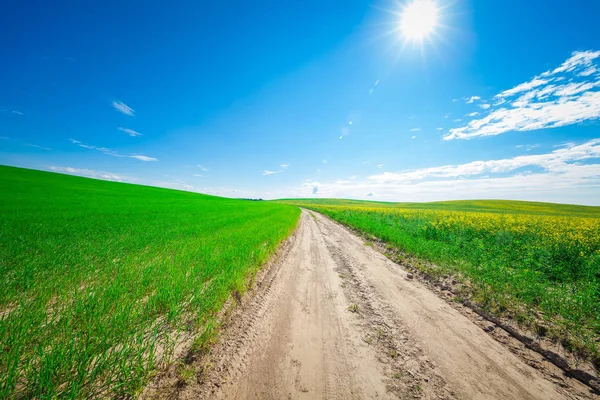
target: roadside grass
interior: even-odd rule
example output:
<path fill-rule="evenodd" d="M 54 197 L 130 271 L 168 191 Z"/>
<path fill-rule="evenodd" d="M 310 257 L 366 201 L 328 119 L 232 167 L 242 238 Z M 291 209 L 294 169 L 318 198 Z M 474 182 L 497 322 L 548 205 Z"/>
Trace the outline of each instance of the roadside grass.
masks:
<path fill-rule="evenodd" d="M 130 398 L 139 393 L 161 364 L 170 360 L 174 346 L 184 332 L 191 335 L 195 349 L 204 350 L 217 330 L 215 318 L 232 292 L 244 293 L 255 273 L 296 226 L 299 215 L 298 208 L 274 203 L 228 199 L 172 190 L 95 180 L 59 174 L 0 166 L 0 386 L 0 398 Z"/>
<path fill-rule="evenodd" d="M 600 207 L 592 207 L 507 201 L 477 201 L 433 203 L 382 203 L 327 200 L 287 200 L 282 203 L 295 204 L 320 212 L 339 222 L 377 238 L 398 251 L 424 263 L 415 262 L 413 266 L 439 278 L 447 274 L 460 277 L 470 288 L 470 300 L 495 314 L 513 318 L 523 326 L 559 341 L 568 349 L 600 365 Z"/>

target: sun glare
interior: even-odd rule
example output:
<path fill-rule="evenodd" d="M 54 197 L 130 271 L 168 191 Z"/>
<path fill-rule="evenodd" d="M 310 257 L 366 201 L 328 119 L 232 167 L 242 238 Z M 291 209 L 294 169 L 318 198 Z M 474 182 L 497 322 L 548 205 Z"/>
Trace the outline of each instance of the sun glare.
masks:
<path fill-rule="evenodd" d="M 438 8 L 434 0 L 414 0 L 402 10 L 400 20 L 400 29 L 403 35 L 409 40 L 422 40 L 429 36 L 436 28 L 438 21 Z"/>

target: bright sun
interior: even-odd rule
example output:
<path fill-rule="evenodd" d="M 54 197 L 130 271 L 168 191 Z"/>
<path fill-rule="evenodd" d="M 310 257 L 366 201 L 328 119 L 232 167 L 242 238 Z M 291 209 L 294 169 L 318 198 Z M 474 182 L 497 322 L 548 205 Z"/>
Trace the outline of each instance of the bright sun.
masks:
<path fill-rule="evenodd" d="M 401 11 L 400 29 L 403 35 L 410 40 L 423 40 L 433 32 L 437 25 L 438 15 L 438 9 L 434 0 L 414 0 Z"/>

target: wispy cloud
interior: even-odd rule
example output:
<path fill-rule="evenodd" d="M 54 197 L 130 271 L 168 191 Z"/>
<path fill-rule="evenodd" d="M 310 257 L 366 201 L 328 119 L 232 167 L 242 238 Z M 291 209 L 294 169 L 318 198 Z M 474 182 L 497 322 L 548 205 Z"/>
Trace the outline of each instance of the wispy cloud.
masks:
<path fill-rule="evenodd" d="M 155 158 L 142 155 L 130 155 L 129 158 L 133 158 L 141 161 L 148 162 L 155 162 L 159 160 Z"/>
<path fill-rule="evenodd" d="M 420 131 L 420 128 L 414 128 L 409 130 L 411 131 L 409 132 L 415 132 Z"/>
<path fill-rule="evenodd" d="M 202 177 L 205 175 L 199 174 L 193 174 L 194 177 Z"/>
<path fill-rule="evenodd" d="M 118 130 L 119 130 L 126 133 L 130 136 L 134 137 L 138 136 L 142 136 L 142 134 L 134 130 L 127 128 L 119 127 Z"/>
<path fill-rule="evenodd" d="M 490 108 L 491 107 L 490 104 L 485 103 L 483 104 L 479 104 L 478 106 L 483 109 L 486 110 Z"/>
<path fill-rule="evenodd" d="M 457 128 L 451 129 L 445 140 L 460 139 L 469 139 L 474 137 L 491 136 L 513 131 L 526 131 L 570 125 L 600 117 L 600 71 L 596 68 L 600 51 L 575 52 L 560 66 L 534 77 L 529 81 L 520 84 L 510 89 L 501 92 L 494 97 L 495 103 L 489 114 L 482 118 L 470 121 L 467 125 Z"/>
<path fill-rule="evenodd" d="M 11 112 L 14 114 L 20 115 L 24 115 L 24 113 L 20 111 L 14 110 Z"/>
<path fill-rule="evenodd" d="M 411 139 L 414 139 L 418 136 L 413 135 L 412 137 L 411 135 Z"/>
<path fill-rule="evenodd" d="M 112 106 L 117 110 L 122 113 L 129 116 L 134 116 L 135 112 L 133 109 L 121 101 L 113 100 L 112 102 Z"/>
<path fill-rule="evenodd" d="M 97 151 L 110 156 L 124 158 L 131 158 L 146 162 L 154 162 L 159 160 L 155 158 L 143 155 L 135 154 L 125 155 L 121 154 L 115 150 L 109 148 L 86 144 L 78 140 L 73 139 L 69 139 L 72 143 L 78 146 L 83 148 Z"/>
<path fill-rule="evenodd" d="M 283 172 L 283 170 L 272 171 L 270 170 L 264 170 L 262 174 L 264 176 L 272 175 L 274 174 L 278 174 Z"/>
<path fill-rule="evenodd" d="M 531 145 L 517 145 L 514 147 L 518 148 L 522 148 L 526 150 L 524 151 L 530 151 L 533 149 L 540 147 L 540 145 L 538 144 L 535 144 Z M 571 145 L 574 146 L 574 144 Z M 560 146 L 563 147 L 565 146 Z"/>
<path fill-rule="evenodd" d="M 323 159 L 322 162 L 323 164 L 327 164 L 328 163 L 327 159 Z"/>
<path fill-rule="evenodd" d="M 209 169 L 206 167 L 202 165 L 198 164 L 197 167 L 201 170 L 205 172 L 208 172 Z"/>
<path fill-rule="evenodd" d="M 285 172 L 290 165 L 288 164 L 282 164 L 280 165 L 281 169 L 277 170 L 264 170 L 262 173 L 263 176 L 267 176 L 271 175 L 278 174 Z"/>
<path fill-rule="evenodd" d="M 29 143 L 22 143 L 23 146 L 31 147 L 36 148 L 43 149 L 41 150 L 51 151 L 52 149 L 50 148 L 38 145 Z"/>
<path fill-rule="evenodd" d="M 17 144 L 28 147 L 37 148 L 47 151 L 51 151 L 52 149 L 51 148 L 27 142 L 22 142 L 18 140 L 10 138 L 11 137 L 0 136 L 0 140 L 5 140 L 17 143 Z"/>
<path fill-rule="evenodd" d="M 469 104 L 474 103 L 474 102 L 479 100 L 482 98 L 479 96 L 472 96 L 466 99 L 466 103 Z"/>
<path fill-rule="evenodd" d="M 51 171 L 68 174 L 81 176 L 99 179 L 106 180 L 117 181 L 121 182 L 126 180 L 131 181 L 135 181 L 134 178 L 127 177 L 123 175 L 117 174 L 94 170 L 88 169 L 82 169 L 70 167 L 50 166 L 46 168 Z"/>

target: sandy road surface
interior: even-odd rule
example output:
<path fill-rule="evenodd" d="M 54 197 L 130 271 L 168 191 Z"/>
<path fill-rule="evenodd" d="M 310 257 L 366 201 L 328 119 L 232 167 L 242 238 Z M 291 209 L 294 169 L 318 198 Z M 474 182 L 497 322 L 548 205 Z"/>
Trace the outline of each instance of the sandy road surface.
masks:
<path fill-rule="evenodd" d="M 213 366 L 201 384 L 188 385 L 177 392 L 177 398 L 264 399 L 361 399 L 365 398 L 484 399 L 549 399 L 582 398 L 572 392 L 549 381 L 460 313 L 415 280 L 408 279 L 405 271 L 341 226 L 316 213 L 303 211 L 297 232 L 285 251 L 260 284 L 257 295 L 243 306 L 227 328 L 224 339 L 218 344 Z"/>

